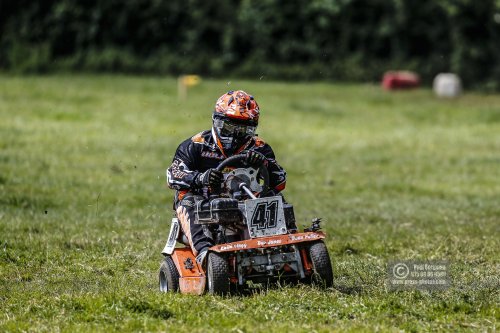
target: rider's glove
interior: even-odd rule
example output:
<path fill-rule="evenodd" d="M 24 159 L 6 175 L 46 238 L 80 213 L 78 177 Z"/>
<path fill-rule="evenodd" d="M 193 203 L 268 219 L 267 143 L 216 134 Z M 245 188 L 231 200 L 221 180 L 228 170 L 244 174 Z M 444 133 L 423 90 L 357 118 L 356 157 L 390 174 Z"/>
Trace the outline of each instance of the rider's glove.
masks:
<path fill-rule="evenodd" d="M 203 173 L 198 174 L 198 175 L 195 182 L 199 187 L 205 186 L 209 186 L 215 188 L 217 188 L 221 186 L 223 180 L 223 176 L 222 172 L 217 170 L 218 169 L 209 169 Z"/>
<path fill-rule="evenodd" d="M 250 150 L 246 152 L 246 161 L 249 165 L 254 166 L 259 166 L 263 164 L 266 160 L 266 157 L 262 154 L 258 152 L 251 150 Z"/>

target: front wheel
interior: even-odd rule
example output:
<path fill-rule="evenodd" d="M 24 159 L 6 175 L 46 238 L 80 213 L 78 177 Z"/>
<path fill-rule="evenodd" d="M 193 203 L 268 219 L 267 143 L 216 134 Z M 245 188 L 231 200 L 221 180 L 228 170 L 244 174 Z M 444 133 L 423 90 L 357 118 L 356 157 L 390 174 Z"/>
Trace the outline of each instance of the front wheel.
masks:
<path fill-rule="evenodd" d="M 166 256 L 161 264 L 159 274 L 159 288 L 160 292 L 179 292 L 179 274 L 175 265 L 175 264 L 170 256 Z"/>
<path fill-rule="evenodd" d="M 213 295 L 214 294 L 225 294 L 229 293 L 230 289 L 229 269 L 229 265 L 227 259 L 219 253 L 212 252 L 208 254 L 207 265 L 207 271 L 208 293 Z"/>
<path fill-rule="evenodd" d="M 308 247 L 309 256 L 313 267 L 313 274 L 311 278 L 311 282 L 326 287 L 333 287 L 333 272 L 329 255 L 326 245 L 322 242 L 316 242 Z"/>

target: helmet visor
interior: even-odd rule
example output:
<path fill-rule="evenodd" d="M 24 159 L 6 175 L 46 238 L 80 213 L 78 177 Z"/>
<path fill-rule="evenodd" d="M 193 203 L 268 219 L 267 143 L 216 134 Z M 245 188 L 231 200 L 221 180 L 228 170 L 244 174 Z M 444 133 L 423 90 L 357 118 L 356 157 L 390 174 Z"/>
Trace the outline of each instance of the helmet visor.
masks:
<path fill-rule="evenodd" d="M 221 136 L 228 137 L 238 137 L 253 136 L 256 130 L 256 126 L 245 125 L 236 123 L 226 119 L 215 118 L 213 123 L 215 128 L 216 128 Z"/>

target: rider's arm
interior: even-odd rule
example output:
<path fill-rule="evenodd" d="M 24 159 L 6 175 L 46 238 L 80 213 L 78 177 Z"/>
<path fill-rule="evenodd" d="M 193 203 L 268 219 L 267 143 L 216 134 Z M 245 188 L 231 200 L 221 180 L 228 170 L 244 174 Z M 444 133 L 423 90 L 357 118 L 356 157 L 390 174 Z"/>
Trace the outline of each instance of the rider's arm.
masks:
<path fill-rule="evenodd" d="M 284 169 L 278 164 L 275 158 L 275 155 L 272 149 L 268 144 L 265 144 L 260 147 L 257 147 L 255 150 L 261 153 L 266 157 L 267 163 L 267 168 L 269 172 L 270 189 L 276 194 L 284 190 L 286 185 L 286 173 Z"/>
<path fill-rule="evenodd" d="M 173 189 L 179 190 L 184 189 L 190 189 L 196 187 L 196 180 L 199 174 L 196 170 L 196 165 L 197 153 L 195 144 L 189 139 L 180 144 L 175 153 L 172 164 L 166 171 L 168 186 Z"/>

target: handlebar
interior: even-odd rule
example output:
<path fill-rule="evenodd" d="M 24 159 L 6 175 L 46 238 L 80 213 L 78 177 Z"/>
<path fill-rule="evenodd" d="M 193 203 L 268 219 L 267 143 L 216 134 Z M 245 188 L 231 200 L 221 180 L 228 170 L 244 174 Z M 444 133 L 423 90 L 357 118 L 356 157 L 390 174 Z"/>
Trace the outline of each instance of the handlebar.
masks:
<path fill-rule="evenodd" d="M 237 154 L 239 155 L 235 155 L 228 158 L 218 165 L 216 169 L 219 171 L 222 171 L 225 167 L 237 162 L 241 162 L 246 159 L 246 155 L 244 154 Z"/>
<path fill-rule="evenodd" d="M 239 154 L 230 157 L 223 161 L 218 165 L 216 169 L 219 171 L 223 171 L 225 167 L 230 166 L 235 166 L 239 164 L 242 164 L 246 159 L 246 154 Z M 264 194 L 268 192 L 269 188 L 269 172 L 265 166 L 264 164 L 263 164 L 259 166 L 259 170 L 260 174 L 261 175 L 264 182 L 263 187 L 261 194 Z"/>

